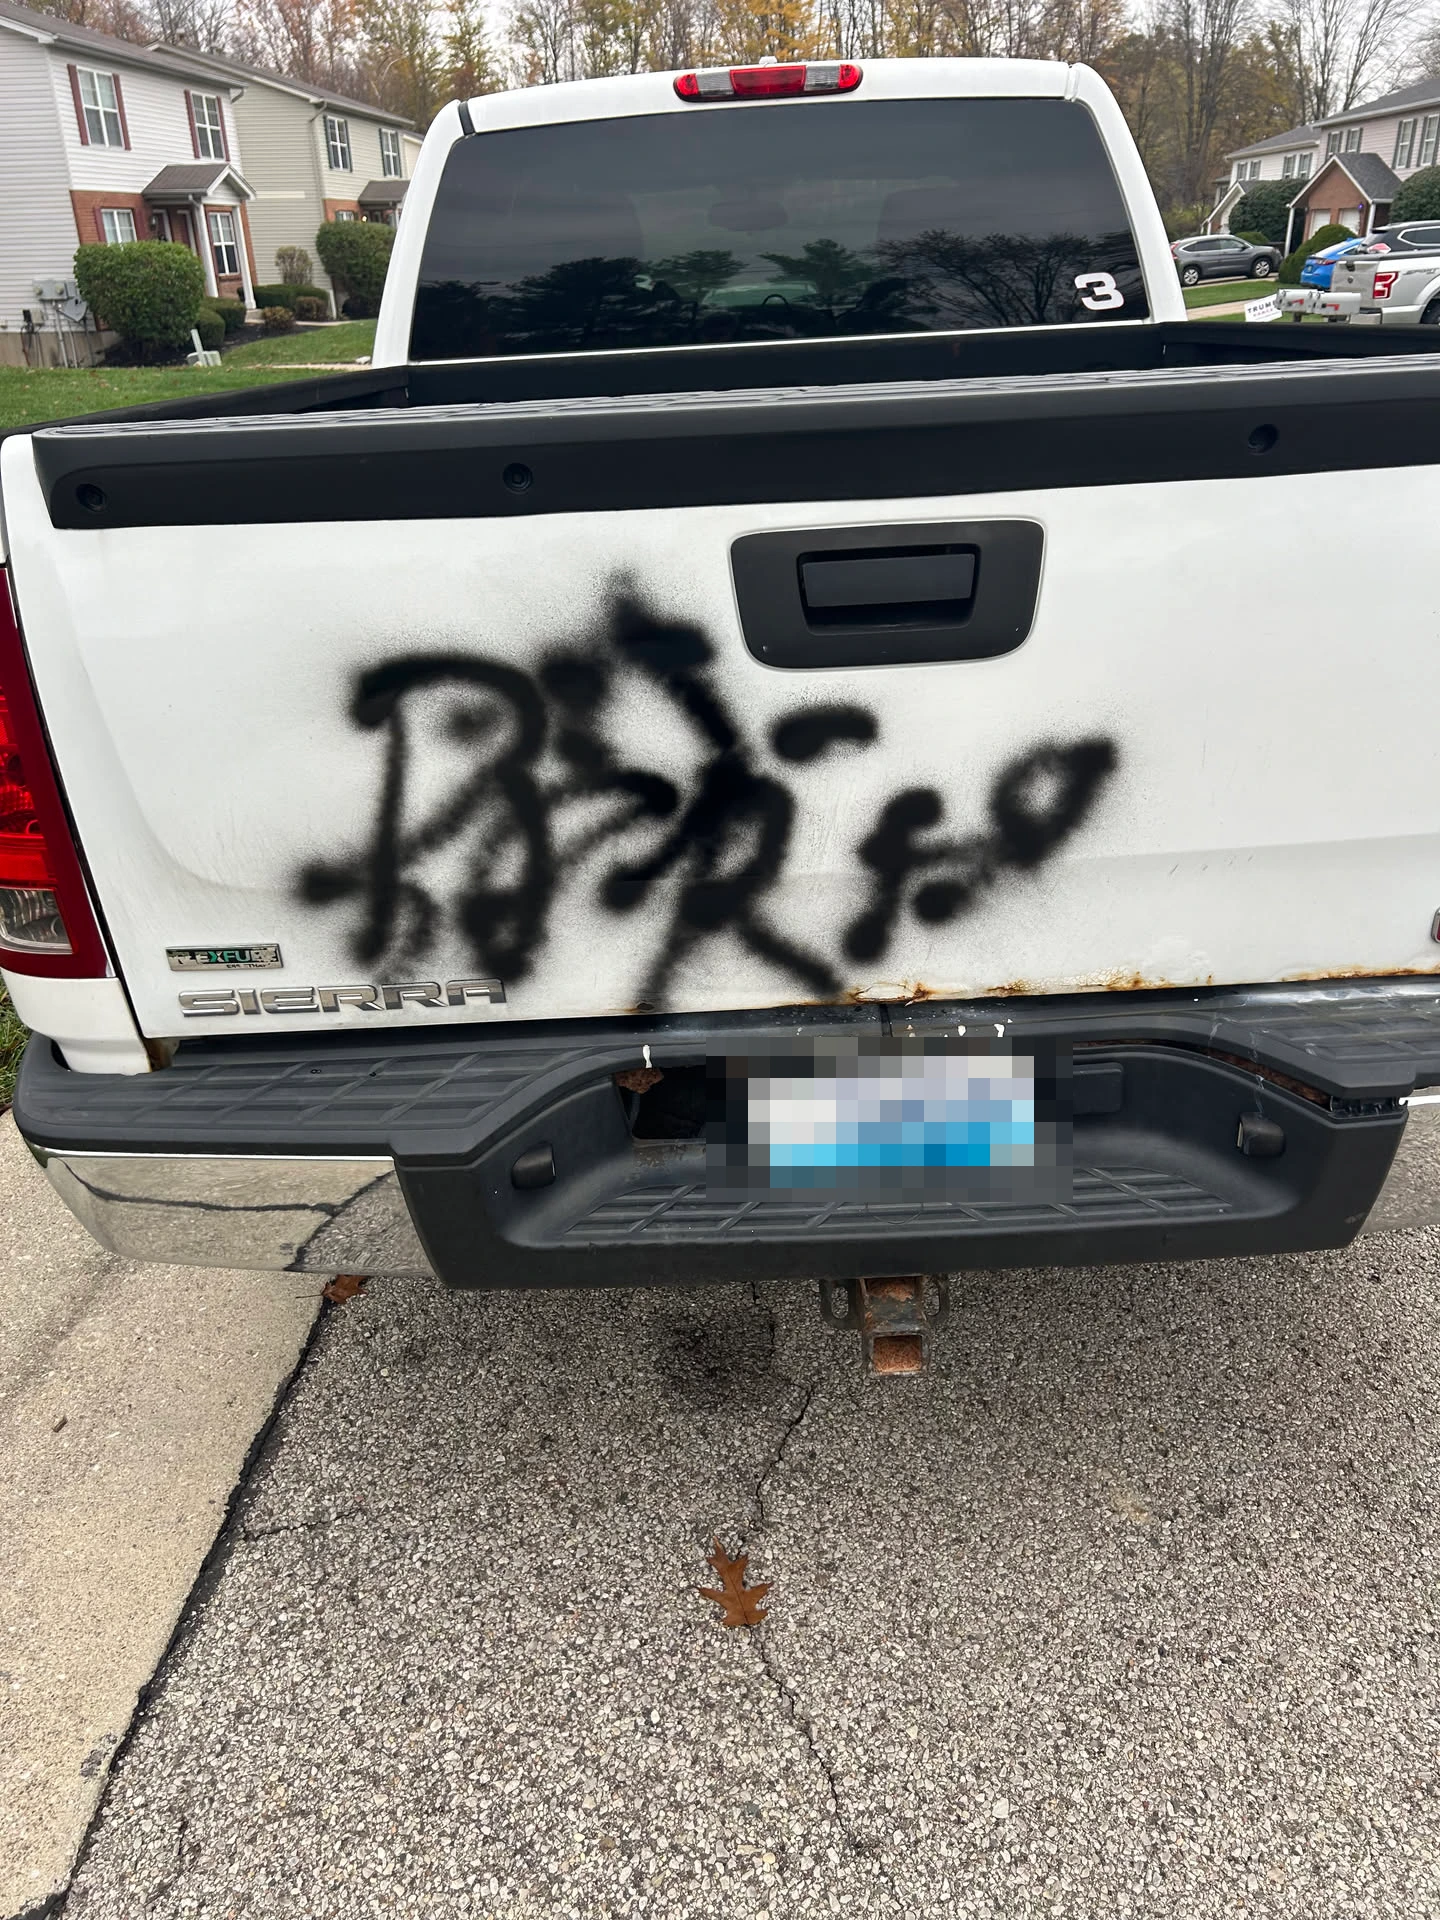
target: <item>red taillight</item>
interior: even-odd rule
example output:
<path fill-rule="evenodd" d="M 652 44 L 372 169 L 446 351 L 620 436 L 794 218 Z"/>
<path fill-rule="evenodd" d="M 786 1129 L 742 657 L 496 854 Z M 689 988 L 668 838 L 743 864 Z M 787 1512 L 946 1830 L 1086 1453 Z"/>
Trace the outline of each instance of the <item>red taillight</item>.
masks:
<path fill-rule="evenodd" d="M 15 972 L 65 977 L 103 977 L 107 971 L 106 955 L 92 911 L 39 719 L 5 569 L 0 568 L 0 964 Z"/>
<path fill-rule="evenodd" d="M 678 75 L 673 88 L 682 101 L 697 102 L 731 99 L 761 99 L 853 91 L 860 85 L 863 75 L 861 67 L 849 62 L 805 62 L 700 70 Z"/>
<path fill-rule="evenodd" d="M 733 93 L 738 97 L 767 97 L 804 93 L 807 69 L 804 63 L 729 69 L 729 77 Z"/>

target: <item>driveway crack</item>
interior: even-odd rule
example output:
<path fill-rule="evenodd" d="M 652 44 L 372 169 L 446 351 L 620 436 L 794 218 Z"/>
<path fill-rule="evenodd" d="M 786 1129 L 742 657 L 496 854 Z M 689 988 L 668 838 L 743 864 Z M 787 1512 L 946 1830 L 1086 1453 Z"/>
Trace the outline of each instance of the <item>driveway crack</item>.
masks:
<path fill-rule="evenodd" d="M 786 1462 L 788 1450 L 795 1436 L 806 1421 L 820 1385 L 820 1376 L 816 1375 L 805 1389 L 801 1403 L 788 1421 L 775 1444 L 761 1466 L 751 1496 L 751 1506 L 754 1516 L 753 1527 L 767 1528 L 771 1517 L 766 1505 L 766 1491 L 773 1476 Z"/>
<path fill-rule="evenodd" d="M 311 1519 L 240 1528 L 240 1537 L 247 1542 L 266 1539 L 280 1535 L 302 1532 L 319 1532 L 346 1520 L 364 1517 L 365 1508 L 357 1506 L 349 1509 Z"/>
<path fill-rule="evenodd" d="M 796 1729 L 823 1780 L 832 1825 L 851 1859 L 870 1861 L 899 1908 L 900 1893 L 879 1845 L 856 1830 L 842 1800 L 838 1775 L 816 1736 L 813 1720 L 779 1667 L 766 1625 L 749 1634 L 764 1672 L 788 1721 Z M 795 1437 L 806 1424 L 823 1378 L 819 1373 L 809 1381 L 798 1404 L 759 1469 L 751 1496 L 752 1531 L 763 1531 L 771 1524 L 772 1511 L 767 1502 L 767 1490 L 775 1474 L 786 1464 Z"/>

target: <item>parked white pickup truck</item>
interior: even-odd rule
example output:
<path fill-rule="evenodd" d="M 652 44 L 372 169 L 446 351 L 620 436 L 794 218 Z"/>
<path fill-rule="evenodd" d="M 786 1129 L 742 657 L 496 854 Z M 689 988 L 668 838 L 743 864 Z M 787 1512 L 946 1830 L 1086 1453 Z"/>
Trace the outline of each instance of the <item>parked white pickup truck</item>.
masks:
<path fill-rule="evenodd" d="M 156 1259 L 326 1272 L 432 1271 L 461 1287 L 805 1274 L 825 1281 L 1029 1263 L 1145 1259 L 1339 1245 L 1367 1226 L 1440 1217 L 1434 1153 L 1440 1082 L 1439 654 L 1409 620 L 1357 653 L 1350 628 L 1296 624 L 1278 582 L 1325 577 L 1335 548 L 1426 555 L 1440 520 L 1440 363 L 1413 337 L 1186 323 L 1166 238 L 1130 135 L 1101 80 L 1075 66 L 936 60 L 742 68 L 541 88 L 447 107 L 431 128 L 405 205 L 371 369 L 11 434 L 0 449 L 5 820 L 0 825 L 0 944 L 9 991 L 32 1030 L 14 1113 L 61 1194 L 107 1247 Z M 871 1074 L 902 1085 L 940 1061 L 938 1105 L 844 1106 Z"/>
<path fill-rule="evenodd" d="M 1353 317 L 1377 320 L 1382 324 L 1440 326 L 1440 255 L 1384 252 L 1375 254 L 1357 253 L 1336 261 L 1330 290 L 1355 305 Z"/>

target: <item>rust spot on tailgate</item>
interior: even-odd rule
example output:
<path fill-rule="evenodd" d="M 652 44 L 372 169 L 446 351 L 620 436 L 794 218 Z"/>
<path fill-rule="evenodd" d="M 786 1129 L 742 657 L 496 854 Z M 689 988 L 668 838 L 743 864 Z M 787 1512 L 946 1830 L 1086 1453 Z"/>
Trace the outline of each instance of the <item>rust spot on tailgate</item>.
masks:
<path fill-rule="evenodd" d="M 1282 984 L 1303 983 L 1323 984 L 1327 982 L 1357 979 L 1372 979 L 1433 978 L 1440 974 L 1440 961 L 1433 965 L 1398 968 L 1380 968 L 1362 965 L 1345 968 L 1334 968 L 1292 973 L 1282 976 Z"/>

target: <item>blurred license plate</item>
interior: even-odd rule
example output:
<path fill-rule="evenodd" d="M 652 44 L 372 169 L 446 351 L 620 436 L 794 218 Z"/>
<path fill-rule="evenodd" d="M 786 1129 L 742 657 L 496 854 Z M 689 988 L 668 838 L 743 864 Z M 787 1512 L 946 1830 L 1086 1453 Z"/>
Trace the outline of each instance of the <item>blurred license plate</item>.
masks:
<path fill-rule="evenodd" d="M 819 1040 L 780 1054 L 731 1056 L 711 1061 L 706 1185 L 713 1190 L 807 1197 L 824 1190 L 882 1198 L 1063 1199 L 1070 1187 L 1072 1099 L 1069 1055 L 1051 1043 L 1011 1045 L 998 1039 L 915 1039 L 860 1036 Z"/>

